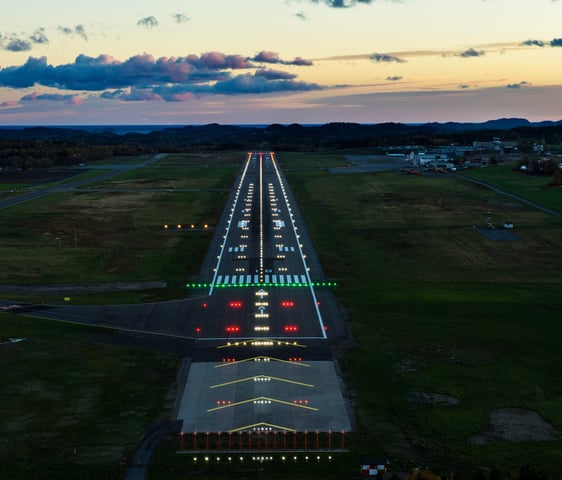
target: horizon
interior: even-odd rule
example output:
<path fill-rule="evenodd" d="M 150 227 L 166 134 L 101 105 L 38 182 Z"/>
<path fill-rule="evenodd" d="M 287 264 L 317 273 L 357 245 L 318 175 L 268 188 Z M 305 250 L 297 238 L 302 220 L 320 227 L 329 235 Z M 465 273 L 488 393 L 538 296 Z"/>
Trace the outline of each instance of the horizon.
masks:
<path fill-rule="evenodd" d="M 531 126 L 546 123 L 562 123 L 562 117 L 559 119 L 549 119 L 534 122 L 522 117 L 503 117 L 501 118 L 492 118 L 479 122 L 446 121 L 438 122 L 389 122 L 391 121 L 373 122 L 333 121 L 321 123 L 301 123 L 297 122 L 285 123 L 274 122 L 272 123 L 221 123 L 217 122 L 203 123 L 154 124 L 128 123 L 80 124 L 42 124 L 0 125 L 0 129 L 54 128 L 67 128 L 71 129 L 90 128 L 120 128 L 159 129 L 189 127 L 202 127 L 211 125 L 228 126 L 251 128 L 265 128 L 274 125 L 288 126 L 297 125 L 304 127 L 314 127 L 337 123 L 340 124 L 355 124 L 367 126 L 375 126 L 385 124 L 401 124 L 409 126 L 421 126 L 434 124 L 443 125 L 449 124 L 470 125 L 480 125 L 493 122 L 508 121 L 518 121 L 527 122 Z"/>
<path fill-rule="evenodd" d="M 525 118 L 532 122 L 551 121 L 562 112 L 562 73 L 548 67 L 558 64 L 562 55 L 561 2 L 553 0 L 465 0 L 454 3 L 446 0 L 273 0 L 266 2 L 193 0 L 188 7 L 180 0 L 167 0 L 156 6 L 147 0 L 120 2 L 118 6 L 106 0 L 65 9 L 62 0 L 47 3 L 34 0 L 34 16 L 26 15 L 27 6 L 16 4 L 0 18 L 0 126 L 25 125 L 176 125 L 216 123 L 238 125 L 356 123 L 364 124 L 393 123 L 421 124 L 436 122 L 480 123 L 496 118 Z"/>

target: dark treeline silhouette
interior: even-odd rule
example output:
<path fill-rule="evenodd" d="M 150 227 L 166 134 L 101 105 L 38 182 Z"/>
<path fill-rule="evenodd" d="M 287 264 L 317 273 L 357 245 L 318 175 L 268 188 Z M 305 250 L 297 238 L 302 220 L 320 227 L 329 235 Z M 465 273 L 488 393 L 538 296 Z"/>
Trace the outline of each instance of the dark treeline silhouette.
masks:
<path fill-rule="evenodd" d="M 19 129 L 0 129 L 0 166 L 27 168 L 84 163 L 98 159 L 147 153 L 260 148 L 281 151 L 309 151 L 328 148 L 381 148 L 404 145 L 435 146 L 445 146 L 453 143 L 469 145 L 476 140 L 490 140 L 495 137 L 530 144 L 537 142 L 545 144 L 560 144 L 562 140 L 562 122 L 546 122 L 535 124 L 519 119 L 504 119 L 478 124 L 467 124 L 455 123 L 412 125 L 397 123 L 366 124 L 346 123 L 331 123 L 317 126 L 289 125 L 272 124 L 264 128 L 215 124 L 166 128 L 148 133 L 130 133 L 119 135 L 109 131 L 90 131 L 73 128 L 35 127 Z"/>

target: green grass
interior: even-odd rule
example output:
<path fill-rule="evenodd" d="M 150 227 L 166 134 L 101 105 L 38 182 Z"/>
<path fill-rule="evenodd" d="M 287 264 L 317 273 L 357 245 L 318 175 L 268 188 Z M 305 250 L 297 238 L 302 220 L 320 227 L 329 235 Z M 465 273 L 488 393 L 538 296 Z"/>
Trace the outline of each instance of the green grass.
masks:
<path fill-rule="evenodd" d="M 130 457 L 146 427 L 160 418 L 166 418 L 171 404 L 164 408 L 166 392 L 173 386 L 177 361 L 175 355 L 158 353 L 120 344 L 119 336 L 107 331 L 15 316 L 3 313 L 0 317 L 0 339 L 5 342 L 9 338 L 26 338 L 23 342 L 10 345 L 0 345 L 1 370 L 0 423 L 3 434 L 0 440 L 0 477 L 17 479 L 22 478 L 63 479 L 118 479 L 123 477 L 124 468 L 120 464 L 122 454 Z"/>
<path fill-rule="evenodd" d="M 0 237 L 4 239 L 0 259 L 0 283 L 51 283 L 144 280 L 159 280 L 168 282 L 173 289 L 188 280 L 197 273 L 212 233 L 212 227 L 226 199 L 227 192 L 140 192 L 132 192 L 56 194 L 34 202 L 21 204 L 1 212 Z M 211 230 L 176 229 L 164 230 L 164 223 L 202 226 L 209 223 Z"/>
<path fill-rule="evenodd" d="M 0 283 L 21 284 L 160 280 L 167 282 L 168 288 L 150 292 L 137 292 L 116 295 L 74 296 L 73 301 L 79 303 L 99 303 L 106 299 L 111 303 L 126 301 L 154 301 L 180 297 L 185 291 L 183 286 L 196 276 L 213 232 L 213 227 L 221 212 L 245 154 L 225 152 L 215 156 L 207 154 L 169 155 L 154 166 L 136 170 L 102 183 L 93 183 L 90 187 L 106 187 L 114 191 L 77 191 L 73 193 L 56 194 L 31 202 L 25 203 L 0 211 L 0 236 L 2 243 L 0 250 Z M 35 296 L 28 300 L 48 302 L 60 300 L 58 295 L 53 297 Z M 164 230 L 164 224 L 176 225 L 180 224 L 188 228 Z M 136 157 L 125 161 L 136 163 L 140 159 Z M 192 230 L 189 226 L 193 224 L 198 228 Z M 206 223 L 210 229 L 201 229 Z"/>
<path fill-rule="evenodd" d="M 538 412 L 562 431 L 562 393 L 557 366 L 562 359 L 559 347 L 562 259 L 558 240 L 562 224 L 561 220 L 454 178 L 411 177 L 388 173 L 373 175 L 329 175 L 320 171 L 307 173 L 291 172 L 288 176 L 327 274 L 338 279 L 338 295 L 348 311 L 357 344 L 344 360 L 344 368 L 355 403 L 359 430 L 356 439 L 366 451 L 383 452 L 404 468 L 426 465 L 438 471 L 471 471 L 477 466 L 500 465 L 505 471 L 515 471 L 521 463 L 535 463 L 553 474 L 562 465 L 561 441 L 543 443 L 535 448 L 504 442 L 485 447 L 470 446 L 468 438 L 486 429 L 489 409 L 508 407 L 527 408 Z M 471 227 L 485 225 L 486 212 L 493 207 L 495 215 L 510 218 L 518 227 L 515 232 L 522 240 L 509 242 L 489 241 Z M 440 393 L 459 398 L 459 406 L 416 404 L 405 399 L 409 392 Z M 400 373 L 400 364 L 412 364 L 416 371 Z"/>
<path fill-rule="evenodd" d="M 495 166 L 491 166 L 484 168 L 467 170 L 462 174 L 472 178 L 489 183 L 507 192 L 520 196 L 544 206 L 562 213 L 562 188 L 549 186 L 552 181 L 552 176 L 535 175 L 525 174 L 514 170 L 515 165 L 512 161 L 504 164 Z"/>
<path fill-rule="evenodd" d="M 330 175 L 326 168 L 345 164 L 345 151 L 307 154 L 278 154 L 327 275 L 338 282 L 336 293 L 348 312 L 356 345 L 340 360 L 359 429 L 349 436 L 350 453 L 328 467 L 318 464 L 235 468 L 230 476 L 273 478 L 352 478 L 357 475 L 357 457 L 361 454 L 386 454 L 395 468 L 427 467 L 441 474 L 454 470 L 467 477 L 479 467 L 499 466 L 505 473 L 515 472 L 522 463 L 533 463 L 555 477 L 562 467 L 562 442 L 470 444 L 468 438 L 487 429 L 489 409 L 518 407 L 536 411 L 562 432 L 562 391 L 559 369 L 561 362 L 559 315 L 562 305 L 560 233 L 562 221 L 512 199 L 453 177 L 417 177 L 389 173 L 354 175 Z M 226 200 L 226 193 L 208 190 L 231 186 L 245 157 L 243 151 L 217 155 L 169 155 L 164 162 L 104 183 L 106 187 L 132 186 L 134 192 L 61 194 L 1 211 L 0 283 L 142 280 L 167 280 L 172 287 L 155 298 L 168 298 L 182 291 L 180 285 L 196 273 L 213 232 L 163 232 L 162 223 L 216 223 Z M 120 417 L 111 401 L 94 388 L 105 378 L 102 390 L 116 388 L 122 406 L 136 407 L 127 374 L 151 367 L 136 352 L 93 340 L 89 330 L 4 315 L 0 323 L 2 335 L 42 340 L 19 344 L 17 358 L 1 347 L 3 385 L 24 384 L 29 388 L 3 396 L 12 415 L 21 431 L 13 436 L 13 468 L 36 468 L 23 463 L 35 451 L 40 452 L 39 468 L 66 469 L 61 456 L 48 461 L 56 445 L 68 454 L 73 445 L 95 445 L 87 467 L 84 457 L 69 464 L 95 472 L 117 465 L 121 443 L 130 449 L 135 441 L 121 440 L 111 425 L 95 427 L 94 419 L 105 413 L 108 418 Z M 150 478 L 225 478 L 218 469 L 190 469 L 185 457 L 176 455 L 174 440 L 160 447 Z M 528 180 L 504 166 L 473 171 L 488 182 L 524 195 Z M 484 227 L 490 210 L 496 222 L 513 221 L 518 241 L 490 241 L 472 227 Z M 139 425 L 146 425 L 162 409 L 161 394 L 174 381 L 168 378 L 146 398 L 148 413 L 138 412 Z M 145 292 L 73 296 L 73 303 L 98 303 L 148 299 Z M 455 406 L 414 403 L 405 399 L 410 392 L 439 393 L 454 396 L 461 402 Z M 58 421 L 77 411 L 84 416 L 88 441 Z M 91 413 L 74 406 L 72 391 L 90 402 Z M 55 436 L 37 436 L 45 425 L 54 424 Z M 178 192 L 149 192 L 160 185 L 177 186 Z M 134 378 L 138 389 L 150 389 L 151 375 L 148 383 Z M 57 401 L 61 399 L 72 404 L 64 412 Z M 148 356 L 157 364 L 174 359 Z M 37 376 L 39 389 L 26 381 Z M 201 188 L 201 192 L 185 192 L 180 189 Z M 30 411 L 46 412 L 43 416 L 31 415 Z"/>

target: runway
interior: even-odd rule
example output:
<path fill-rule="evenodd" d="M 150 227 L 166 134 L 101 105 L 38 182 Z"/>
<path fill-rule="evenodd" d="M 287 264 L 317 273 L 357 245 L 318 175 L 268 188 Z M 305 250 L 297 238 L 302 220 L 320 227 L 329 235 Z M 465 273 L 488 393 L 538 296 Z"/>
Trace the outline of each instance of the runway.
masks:
<path fill-rule="evenodd" d="M 332 302 L 323 307 L 321 298 L 327 298 L 326 290 L 331 284 L 324 277 L 274 153 L 270 152 L 249 152 L 241 173 L 223 217 L 222 225 L 218 228 L 199 281 L 191 285 L 200 301 L 186 321 L 190 325 L 197 342 L 177 416 L 183 423 L 183 432 L 243 432 L 350 431 L 351 425 L 335 364 L 331 356 L 329 329 L 332 323 L 340 333 L 342 321 Z"/>

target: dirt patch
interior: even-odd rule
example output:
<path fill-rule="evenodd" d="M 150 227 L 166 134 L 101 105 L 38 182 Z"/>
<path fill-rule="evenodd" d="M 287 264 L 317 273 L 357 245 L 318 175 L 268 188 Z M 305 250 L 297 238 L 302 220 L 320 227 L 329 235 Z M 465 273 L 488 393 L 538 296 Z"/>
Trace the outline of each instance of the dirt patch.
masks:
<path fill-rule="evenodd" d="M 406 396 L 406 400 L 417 403 L 426 404 L 436 404 L 436 403 L 454 406 L 459 404 L 460 400 L 457 398 L 449 395 L 441 394 L 431 394 L 420 392 L 409 392 Z"/>
<path fill-rule="evenodd" d="M 404 358 L 397 363 L 394 367 L 394 371 L 399 374 L 405 373 L 409 373 L 418 372 L 423 366 L 412 359 Z"/>
<path fill-rule="evenodd" d="M 481 433 L 468 438 L 468 442 L 474 445 L 485 445 L 500 441 L 521 442 L 536 441 L 534 442 L 548 441 L 552 441 L 560 439 L 561 433 L 548 423 L 544 418 L 534 411 L 516 408 L 507 408 L 503 409 L 497 409 L 490 411 L 488 429 Z"/>

